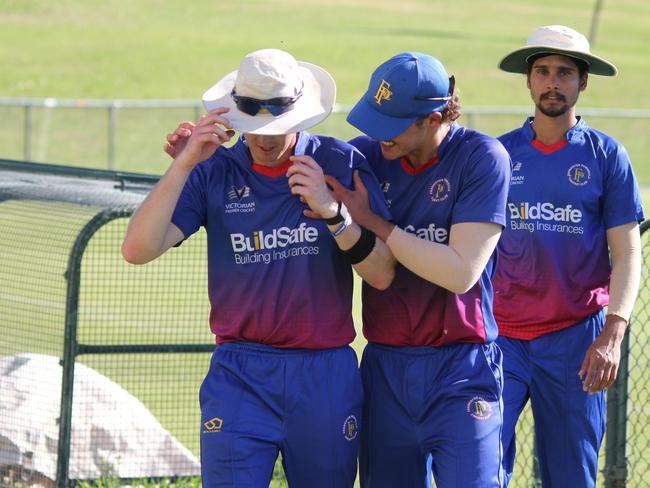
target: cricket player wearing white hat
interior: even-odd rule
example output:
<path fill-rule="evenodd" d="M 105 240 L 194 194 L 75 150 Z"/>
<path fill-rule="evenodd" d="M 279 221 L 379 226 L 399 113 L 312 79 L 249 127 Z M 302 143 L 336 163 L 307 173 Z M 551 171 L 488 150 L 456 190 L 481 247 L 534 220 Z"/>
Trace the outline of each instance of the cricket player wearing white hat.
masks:
<path fill-rule="evenodd" d="M 503 57 L 498 66 L 505 71 L 525 74 L 536 113 L 519 128 L 499 137 L 513 160 L 513 175 L 508 201 L 508 222 L 499 243 L 499 262 L 494 279 L 494 309 L 499 329 L 498 343 L 504 353 L 504 469 L 508 483 L 513 474 L 516 447 L 514 430 L 522 409 L 530 399 L 533 413 L 541 478 L 543 487 L 596 487 L 598 453 L 605 430 L 605 390 L 615 382 L 620 359 L 620 347 L 639 287 L 641 247 L 638 224 L 644 217 L 637 184 L 626 149 L 613 138 L 588 126 L 585 119 L 577 115 L 576 105 L 580 93 L 586 89 L 589 75 L 615 76 L 616 66 L 592 53 L 586 37 L 567 26 L 553 25 L 535 29 L 524 46 Z"/>
<path fill-rule="evenodd" d="M 305 131 L 327 117 L 335 101 L 335 84 L 328 72 L 313 64 L 296 61 L 288 52 L 266 48 L 246 55 L 238 68 L 204 93 L 203 100 L 209 112 L 195 124 L 181 124 L 172 165 L 131 218 L 122 249 L 127 261 L 140 264 L 152 260 L 205 226 L 208 237 L 208 289 L 211 305 L 210 326 L 218 345 L 200 390 L 202 486 L 268 486 L 280 451 L 290 487 L 352 487 L 356 476 L 363 395 L 356 355 L 349 345 L 356 335 L 352 319 L 352 267 L 373 286 L 387 288 L 394 275 L 394 262 L 384 243 L 352 221 L 344 206 L 337 202 L 325 183 L 324 172 L 351 187 L 354 170 L 363 173 L 375 209 L 388 216 L 379 186 L 362 155 L 346 142 L 312 135 Z M 236 131 L 242 134 L 231 148 L 223 146 Z"/>

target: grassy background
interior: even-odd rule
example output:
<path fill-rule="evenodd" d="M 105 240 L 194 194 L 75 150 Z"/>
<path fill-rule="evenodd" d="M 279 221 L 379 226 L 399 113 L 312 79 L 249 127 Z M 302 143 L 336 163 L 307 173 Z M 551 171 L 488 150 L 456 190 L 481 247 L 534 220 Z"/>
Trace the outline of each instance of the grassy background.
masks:
<path fill-rule="evenodd" d="M 54 3 L 41 0 L 0 0 L 0 59 L 4 60 L 0 80 L 0 97 L 50 97 L 71 99 L 176 99 L 199 100 L 203 91 L 236 67 L 244 54 L 263 47 L 278 47 L 289 51 L 299 59 L 315 62 L 329 70 L 338 82 L 338 102 L 347 106 L 355 102 L 366 86 L 369 74 L 380 62 L 402 50 L 419 50 L 437 55 L 456 78 L 465 108 L 493 106 L 531 106 L 523 77 L 500 72 L 495 65 L 506 52 L 522 45 L 530 31 L 537 25 L 564 23 L 589 34 L 594 0 L 577 0 L 568 4 L 560 0 L 496 0 L 488 3 L 480 0 L 460 0 L 452 4 L 435 0 L 262 0 L 249 0 L 238 2 L 137 0 L 62 0 Z M 580 106 L 613 109 L 650 109 L 650 101 L 644 92 L 650 78 L 647 23 L 650 18 L 650 4 L 644 0 L 605 1 L 594 52 L 611 60 L 621 69 L 617 79 L 592 76 L 588 90 L 581 97 Z M 107 118 L 103 110 L 37 109 L 34 113 L 33 160 L 106 168 Z M 173 109 L 139 110 L 123 109 L 117 116 L 117 169 L 162 173 L 168 162 L 160 150 L 164 135 L 182 119 L 194 119 L 194 111 Z M 641 181 L 650 184 L 649 120 L 624 120 L 610 117 L 589 120 L 618 138 L 628 147 Z M 0 158 L 22 158 L 23 113 L 21 109 L 0 107 Z M 490 117 L 475 120 L 476 127 L 494 135 L 521 124 L 522 117 Z M 340 115 L 334 115 L 315 130 L 346 138 L 357 134 Z"/>
<path fill-rule="evenodd" d="M 496 0 L 488 3 L 478 0 L 461 0 L 451 3 L 433 0 L 404 0 L 398 3 L 386 0 L 247 0 L 239 2 L 140 0 L 136 3 L 122 0 L 60 0 L 55 3 L 35 0 L 1 0 L 0 5 L 0 51 L 4 64 L 0 85 L 1 95 L 73 98 L 196 98 L 226 72 L 235 68 L 243 54 L 262 47 L 280 47 L 300 58 L 318 63 L 330 70 L 339 84 L 339 102 L 352 103 L 366 85 L 369 72 L 381 61 L 401 50 L 413 49 L 436 54 L 456 76 L 467 105 L 528 105 L 528 99 L 520 79 L 497 71 L 496 62 L 508 51 L 521 45 L 534 26 L 563 22 L 589 34 L 593 0 L 575 0 L 568 5 L 560 0 Z M 633 108 L 650 107 L 645 92 L 648 70 L 647 23 L 650 7 L 644 0 L 605 1 L 594 52 L 614 61 L 622 71 L 616 82 L 597 82 L 584 98 L 587 106 Z"/>
<path fill-rule="evenodd" d="M 594 1 L 526 0 L 458 0 L 452 3 L 435 0 L 243 0 L 239 2 L 158 0 L 59 0 L 0 0 L 0 97 L 46 97 L 84 99 L 200 99 L 202 92 L 235 67 L 243 55 L 258 48 L 277 47 L 328 69 L 337 81 L 339 104 L 353 104 L 366 87 L 369 74 L 381 62 L 399 51 L 416 50 L 436 55 L 456 77 L 464 107 L 531 106 L 523 77 L 500 72 L 495 65 L 505 53 L 522 45 L 530 31 L 538 25 L 564 23 L 588 34 Z M 614 79 L 593 76 L 578 106 L 613 109 L 650 109 L 650 99 L 645 95 L 650 77 L 648 22 L 650 18 L 650 3 L 645 0 L 605 1 L 594 52 L 616 63 L 621 74 Z M 170 310 L 184 306 L 161 285 L 160 271 L 124 266 L 113 246 L 110 251 L 92 249 L 85 264 L 96 270 L 97 260 L 109 259 L 108 274 L 122 277 L 118 295 L 109 293 L 113 288 L 102 273 L 88 272 L 82 299 L 89 316 L 82 316 L 84 340 L 116 342 L 121 338 L 92 335 L 125 323 L 136 341 L 147 335 L 130 317 L 136 308 L 143 316 L 165 317 Z M 107 120 L 103 110 L 37 109 L 34 113 L 33 160 L 106 168 Z M 119 366 L 96 357 L 83 361 L 107 374 L 142 399 L 169 430 L 196 452 L 196 433 L 183 431 L 174 413 L 155 397 L 160 388 L 187 392 L 187 408 L 196 413 L 196 379 L 189 381 L 181 373 L 189 358 L 173 363 L 163 356 Z M 161 150 L 164 135 L 180 120 L 195 117 L 192 111 L 178 109 L 123 110 L 118 113 L 117 169 L 161 173 L 169 162 Z M 650 184 L 650 121 L 609 118 L 589 119 L 591 124 L 614 135 L 628 148 L 641 183 Z M 0 157 L 21 159 L 23 110 L 0 106 Z M 37 280 L 52 263 L 46 261 L 56 253 L 51 243 L 45 261 L 22 260 L 14 278 L 3 281 L 5 299 L 15 290 L 26 291 L 29 279 Z M 37 289 L 29 299 L 38 303 L 41 323 L 59 323 L 65 292 L 62 283 L 45 301 Z M 523 123 L 520 115 L 477 118 L 472 124 L 494 136 Z M 15 302 L 12 331 L 2 330 L 9 348 L 15 350 L 29 324 L 21 324 L 24 303 Z M 340 114 L 334 114 L 314 131 L 346 138 L 357 135 Z M 32 336 L 42 352 L 56 353 L 60 346 L 58 332 L 39 329 Z M 11 239 L 18 253 L 38 237 L 21 228 Z M 172 341 L 174 322 L 156 323 L 160 341 Z M 145 299 L 153 294 L 170 309 L 148 310 Z M 0 217 L 5 229 L 16 222 L 6 211 Z M 119 242 L 123 224 L 117 223 L 109 229 Z M 196 333 L 196 340 L 209 340 L 207 326 Z M 126 309 L 116 313 L 114 300 L 125 300 Z M 132 377 L 135 370 L 145 370 L 146 379 Z M 9 260 L 0 260 L 3 269 L 12 270 Z M 365 341 L 358 337 L 354 347 L 360 351 Z M 528 474 L 531 465 L 525 462 L 519 472 Z M 356 296 L 355 316 L 358 324 L 359 303 Z M 61 241 L 60 254 L 65 256 L 66 243 Z M 196 293 L 204 294 L 202 277 Z M 197 370 L 205 368 L 205 361 L 198 360 Z M 25 263 L 31 263 L 29 274 L 24 274 Z M 156 282 L 155 289 L 142 289 Z"/>

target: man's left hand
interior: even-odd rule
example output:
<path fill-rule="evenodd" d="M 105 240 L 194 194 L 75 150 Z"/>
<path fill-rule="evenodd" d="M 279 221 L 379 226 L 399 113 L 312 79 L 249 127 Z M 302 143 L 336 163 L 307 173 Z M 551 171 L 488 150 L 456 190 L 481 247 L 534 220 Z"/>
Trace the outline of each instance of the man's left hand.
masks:
<path fill-rule="evenodd" d="M 583 381 L 583 390 L 591 394 L 608 389 L 616 380 L 621 354 L 620 347 L 624 336 L 627 323 L 624 319 L 615 315 L 608 315 L 602 331 L 587 351 L 580 370 L 578 374 Z"/>

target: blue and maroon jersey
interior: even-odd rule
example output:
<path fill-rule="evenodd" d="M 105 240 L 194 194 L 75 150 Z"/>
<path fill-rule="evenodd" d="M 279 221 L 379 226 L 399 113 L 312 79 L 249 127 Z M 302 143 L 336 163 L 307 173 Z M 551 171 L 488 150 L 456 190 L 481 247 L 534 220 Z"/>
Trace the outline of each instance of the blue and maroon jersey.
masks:
<path fill-rule="evenodd" d="M 510 176 L 510 160 L 507 153 L 498 141 L 476 131 L 462 127 L 454 123 L 438 151 L 437 159 L 415 170 L 405 159 L 389 160 L 384 159 L 378 142 L 364 136 L 351 141 L 366 157 L 379 181 L 395 224 L 423 239 L 447 245 L 452 224 L 470 222 L 486 222 L 505 225 L 506 198 Z M 421 278 L 398 263 L 394 281 L 386 291 L 380 291 L 363 284 L 363 329 L 365 337 L 371 342 L 397 346 L 441 346 L 453 343 L 483 343 L 493 341 L 498 333 L 492 310 L 492 292 L 491 277 L 496 261 L 495 253 L 491 258 L 477 283 L 466 294 L 456 294 Z"/>
<path fill-rule="evenodd" d="M 325 223 L 303 216 L 306 207 L 296 195 L 291 194 L 286 175 L 289 163 L 273 169 L 255 164 L 243 137 L 231 148 L 220 147 L 211 158 L 199 164 L 191 173 L 181 195 L 171 221 L 188 237 L 202 226 L 206 228 L 208 239 L 208 288 L 211 305 L 210 325 L 218 343 L 240 341 L 261 343 L 278 347 L 315 349 L 337 347 L 350 343 L 355 336 L 351 312 L 353 282 L 352 269 L 347 259 L 339 250 Z M 310 156 L 323 167 L 324 172 L 335 177 L 343 184 L 351 188 L 353 169 L 360 169 L 369 189 L 374 208 L 384 215 L 388 215 L 379 187 L 364 157 L 354 148 L 345 142 L 300 132 L 293 154 Z"/>
<path fill-rule="evenodd" d="M 495 315 L 502 335 L 518 339 L 530 339 L 571 326 L 607 305 L 609 300 L 608 285 L 611 271 L 606 234 L 607 229 L 631 222 L 643 220 L 642 201 L 628 156 L 623 146 L 610 137 L 589 127 L 583 119 L 567 132 L 566 139 L 548 147 L 536 141 L 530 118 L 522 127 L 500 137 L 514 162 L 508 204 L 508 221 L 499 243 L 499 265 L 494 279 L 495 295 Z"/>

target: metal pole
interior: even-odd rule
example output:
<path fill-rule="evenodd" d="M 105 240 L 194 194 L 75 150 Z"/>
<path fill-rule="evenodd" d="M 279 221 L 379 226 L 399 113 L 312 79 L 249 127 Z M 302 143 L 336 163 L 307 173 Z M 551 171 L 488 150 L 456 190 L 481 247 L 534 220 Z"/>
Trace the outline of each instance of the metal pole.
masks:
<path fill-rule="evenodd" d="M 592 48 L 596 43 L 599 27 L 600 15 L 604 1 L 605 0 L 596 0 L 592 17 L 591 28 L 589 37 L 589 41 Z"/>
<path fill-rule="evenodd" d="M 33 120 L 33 106 L 29 101 L 24 107 L 25 108 L 24 121 L 24 146 L 23 151 L 24 155 L 23 159 L 26 161 L 31 161 L 31 156 Z"/>
<path fill-rule="evenodd" d="M 69 468 L 71 445 L 72 413 L 74 382 L 74 372 L 77 353 L 77 329 L 80 267 L 80 258 L 74 250 L 66 273 L 67 285 L 64 352 L 61 364 L 63 370 L 59 424 L 59 434 L 57 452 L 57 465 L 56 488 L 67 488 L 69 481 Z"/>
<path fill-rule="evenodd" d="M 475 122 L 476 114 L 472 112 L 468 112 L 470 113 L 466 113 L 467 117 L 467 122 L 466 127 L 471 128 L 475 128 Z"/>
<path fill-rule="evenodd" d="M 617 380 L 607 393 L 607 410 L 606 429 L 607 433 L 604 474 L 606 488 L 625 488 L 627 479 L 627 460 L 626 453 L 628 384 L 629 368 L 628 364 L 630 327 L 628 327 L 621 346 L 621 357 Z"/>
<path fill-rule="evenodd" d="M 74 391 L 74 383 L 75 363 L 80 350 L 77 338 L 79 302 L 81 275 L 81 265 L 84 252 L 91 238 L 100 227 L 117 216 L 124 215 L 128 210 L 103 210 L 94 216 L 80 231 L 71 250 L 65 275 L 67 282 L 66 300 L 64 352 L 62 362 L 63 370 L 57 454 L 57 472 L 55 484 L 57 488 L 65 488 L 70 485 L 69 470 L 72 435 L 72 418 Z"/>
<path fill-rule="evenodd" d="M 116 150 L 116 129 L 117 119 L 116 115 L 117 107 L 116 103 L 112 103 L 108 108 L 108 169 L 115 170 Z"/>
<path fill-rule="evenodd" d="M 538 454 L 536 436 L 534 435 L 533 463 L 532 468 L 532 479 L 533 477 L 531 488 L 542 488 L 540 468 Z"/>

